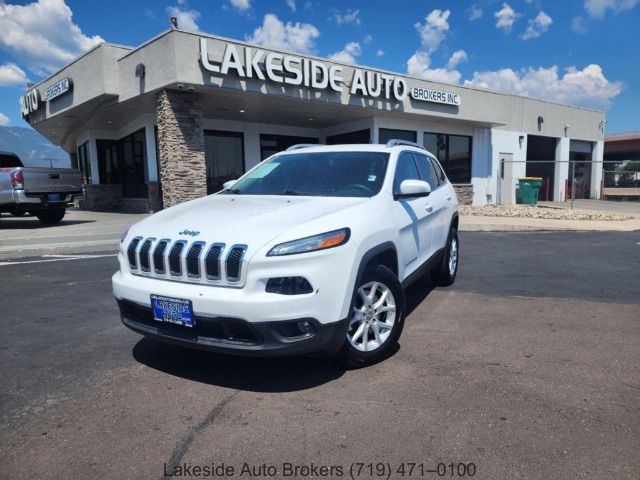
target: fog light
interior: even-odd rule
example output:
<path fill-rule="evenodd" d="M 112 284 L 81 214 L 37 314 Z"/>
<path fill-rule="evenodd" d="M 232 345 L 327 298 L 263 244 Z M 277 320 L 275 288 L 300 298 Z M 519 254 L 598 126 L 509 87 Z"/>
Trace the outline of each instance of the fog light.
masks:
<path fill-rule="evenodd" d="M 295 295 L 312 293 L 313 289 L 309 282 L 304 277 L 280 277 L 276 278 L 270 278 L 267 283 L 266 288 L 266 293 L 275 293 L 285 295 Z"/>
<path fill-rule="evenodd" d="M 313 324 L 307 320 L 303 320 L 298 322 L 298 328 L 305 334 L 307 334 L 314 333 L 315 329 Z"/>

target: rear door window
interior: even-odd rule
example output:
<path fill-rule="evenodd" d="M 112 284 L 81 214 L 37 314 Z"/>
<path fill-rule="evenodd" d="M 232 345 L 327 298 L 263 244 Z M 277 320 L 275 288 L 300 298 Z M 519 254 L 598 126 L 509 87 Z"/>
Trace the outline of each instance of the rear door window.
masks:
<path fill-rule="evenodd" d="M 417 165 L 422 179 L 430 184 L 431 189 L 436 189 L 441 183 L 439 180 L 437 173 L 433 165 L 427 156 L 414 152 L 413 154 L 416 160 Z"/>

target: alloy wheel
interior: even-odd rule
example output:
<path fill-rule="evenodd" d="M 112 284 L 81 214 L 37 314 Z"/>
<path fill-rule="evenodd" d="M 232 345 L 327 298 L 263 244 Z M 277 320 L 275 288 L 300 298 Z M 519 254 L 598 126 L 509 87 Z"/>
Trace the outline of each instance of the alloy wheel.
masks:
<path fill-rule="evenodd" d="M 368 282 L 358 288 L 355 304 L 347 333 L 347 338 L 349 342 L 355 349 L 365 352 L 375 351 L 383 345 L 390 336 L 395 323 L 397 310 L 394 296 L 387 286 L 379 282 Z"/>
<path fill-rule="evenodd" d="M 458 247 L 457 240 L 454 236 L 451 240 L 449 251 L 449 263 L 448 261 L 449 272 L 452 277 L 456 272 L 458 259 Z"/>

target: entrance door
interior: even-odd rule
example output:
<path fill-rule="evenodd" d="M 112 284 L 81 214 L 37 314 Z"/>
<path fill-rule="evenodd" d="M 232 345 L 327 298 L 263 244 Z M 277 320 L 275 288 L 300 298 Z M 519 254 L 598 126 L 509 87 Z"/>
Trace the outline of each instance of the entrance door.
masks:
<path fill-rule="evenodd" d="M 146 146 L 145 130 L 144 128 L 120 140 L 121 158 L 121 171 L 122 173 L 121 178 L 124 198 L 146 198 L 148 194 L 145 178 Z"/>
<path fill-rule="evenodd" d="M 499 173 L 500 185 L 499 195 L 500 195 L 498 203 L 503 204 L 510 204 L 514 203 L 514 198 L 515 186 L 513 176 L 513 153 L 500 153 L 500 169 Z"/>
<path fill-rule="evenodd" d="M 215 131 L 208 130 L 204 132 L 205 136 L 205 157 L 207 180 L 207 193 L 211 194 L 222 190 L 224 183 L 230 180 L 234 180 L 240 177 L 244 172 L 244 149 L 243 134 L 239 132 Z"/>

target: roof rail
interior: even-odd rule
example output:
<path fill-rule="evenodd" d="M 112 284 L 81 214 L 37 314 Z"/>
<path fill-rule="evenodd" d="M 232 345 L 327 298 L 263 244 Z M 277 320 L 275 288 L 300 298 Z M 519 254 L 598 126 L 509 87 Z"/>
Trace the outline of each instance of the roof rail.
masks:
<path fill-rule="evenodd" d="M 320 145 L 322 144 L 296 144 L 287 148 L 286 151 L 288 151 L 300 149 L 304 148 L 315 147 Z"/>
<path fill-rule="evenodd" d="M 396 146 L 402 145 L 415 147 L 420 149 L 427 150 L 422 146 L 417 143 L 405 140 L 397 139 L 391 139 L 386 143 L 386 147 L 389 148 Z"/>

